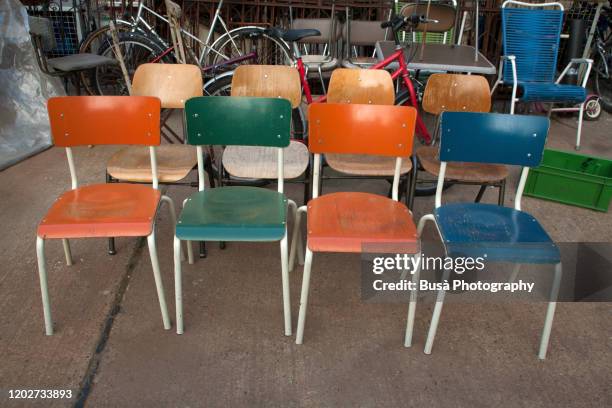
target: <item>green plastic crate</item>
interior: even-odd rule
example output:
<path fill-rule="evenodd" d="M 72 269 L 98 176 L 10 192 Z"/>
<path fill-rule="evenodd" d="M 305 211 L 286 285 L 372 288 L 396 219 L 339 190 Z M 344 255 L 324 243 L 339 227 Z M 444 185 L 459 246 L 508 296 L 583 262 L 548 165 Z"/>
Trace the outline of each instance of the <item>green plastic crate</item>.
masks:
<path fill-rule="evenodd" d="M 566 152 L 546 149 L 540 166 L 531 170 L 525 186 L 524 194 L 530 196 L 606 212 L 612 197 L 612 160 L 609 160 Z"/>

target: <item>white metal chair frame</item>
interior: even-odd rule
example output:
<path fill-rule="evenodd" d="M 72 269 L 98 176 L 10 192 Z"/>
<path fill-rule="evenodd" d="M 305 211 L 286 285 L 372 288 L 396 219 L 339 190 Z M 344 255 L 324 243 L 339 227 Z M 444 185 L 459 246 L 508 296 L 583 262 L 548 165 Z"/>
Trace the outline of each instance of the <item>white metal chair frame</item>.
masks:
<path fill-rule="evenodd" d="M 287 225 L 285 221 L 285 233 L 283 237 L 280 241 L 281 257 L 281 267 L 283 295 L 284 324 L 285 336 L 292 336 L 289 276 L 289 262 Z M 176 315 L 177 334 L 184 334 L 182 290 L 182 278 L 181 261 L 182 257 L 181 248 L 181 240 L 174 234 L 174 264 Z M 205 187 L 204 151 L 202 145 L 196 146 L 198 163 L 198 191 L 203 192 Z M 283 148 L 278 148 L 278 159 L 277 164 L 278 170 L 277 191 L 284 194 L 284 152 Z M 291 213 L 296 221 L 296 226 L 298 225 L 296 216 L 297 208 L 295 201 L 285 198 Z M 187 241 L 188 263 L 193 264 L 194 258 L 190 240 Z M 188 198 L 183 201 L 183 208 L 185 203 L 191 199 Z"/>
<path fill-rule="evenodd" d="M 304 265 L 297 330 L 296 339 L 296 344 L 302 344 L 307 310 L 310 281 L 313 257 L 313 253 L 306 244 L 306 250 L 305 257 L 303 253 L 303 246 L 301 241 L 300 226 L 302 214 L 307 213 L 308 205 L 298 207 L 293 230 L 291 249 L 289 257 L 289 266 L 291 271 L 294 268 L 296 247 L 298 252 L 299 264 Z M 410 295 L 405 340 L 406 347 L 410 347 L 412 340 L 412 329 L 414 325 L 414 320 L 416 308 L 417 295 L 416 291 L 411 291 Z M 321 160 L 321 154 L 314 154 L 313 177 L 313 190 L 312 199 L 319 197 L 319 192 Z M 397 157 L 396 159 L 392 187 L 392 200 L 398 202 L 399 200 L 399 188 L 401 173 L 402 157 Z M 420 273 L 420 262 L 418 262 L 419 268 L 413 273 L 412 280 L 415 285 L 418 281 Z M 401 280 L 405 278 L 405 274 L 402 274 Z M 414 256 L 420 257 L 419 253 Z M 408 209 L 411 215 L 412 210 Z"/>
<path fill-rule="evenodd" d="M 553 284 L 551 290 L 538 355 L 539 359 L 545 359 L 548 347 L 560 284 L 562 273 L 562 262 L 555 265 Z M 438 292 L 424 350 L 425 354 L 431 354 L 432 349 L 442 309 L 446 291 L 441 288 Z M 519 182 L 516 193 L 514 209 L 521 212 L 521 202 L 530 167 L 523 167 L 521 173 Z M 447 162 L 442 160 L 437 182 L 437 188 L 435 198 L 435 208 L 439 208 L 442 204 L 442 195 Z M 435 225 L 445 250 L 445 256 L 449 255 L 439 227 L 433 214 L 425 214 L 419 221 L 417 228 L 417 234 L 420 238 L 427 221 L 432 221 Z M 509 282 L 514 282 L 519 274 L 521 264 L 517 263 L 514 267 Z M 450 269 L 445 269 L 442 278 L 442 282 L 448 281 L 450 274 Z M 406 337 L 408 340 L 409 331 L 413 330 L 411 325 L 407 325 Z M 409 348 L 409 343 L 404 345 Z"/>
<path fill-rule="evenodd" d="M 516 56 L 512 55 L 502 55 L 500 58 L 500 66 L 498 72 L 498 77 L 491 90 L 491 96 L 494 92 L 499 84 L 503 84 L 503 69 L 505 61 L 510 61 L 513 77 L 511 103 L 510 113 L 514 115 L 516 102 L 520 100 L 516 97 L 518 88 L 518 82 L 516 62 Z M 578 65 L 587 64 L 586 71 L 582 79 L 581 86 L 586 89 L 586 85 L 588 81 L 592 67 L 593 60 L 588 58 L 572 58 L 554 83 L 559 84 L 573 65 Z M 559 7 L 561 11 L 565 11 L 563 5 L 557 2 L 543 3 L 529 3 L 513 0 L 506 0 L 501 7 L 504 8 L 510 4 L 526 7 L 538 8 L 551 7 Z M 579 111 L 576 142 L 576 150 L 579 150 L 580 146 L 583 120 L 583 116 L 585 101 L 579 107 Z M 560 111 L 568 111 L 568 108 L 551 108 L 549 112 Z M 574 111 L 574 108 L 570 108 L 570 111 Z"/>
<path fill-rule="evenodd" d="M 45 256 L 45 239 L 37 235 L 36 243 L 36 247 L 41 291 L 44 315 L 45 329 L 47 335 L 53 335 L 53 326 L 48 289 Z M 153 219 L 153 226 L 151 234 L 147 236 L 147 240 L 157 293 L 161 311 L 164 329 L 168 330 L 171 328 L 160 270 L 156 247 L 155 234 L 155 222 Z M 78 182 L 72 149 L 71 147 L 65 147 L 71 178 L 71 189 L 74 190 L 78 188 Z M 155 146 L 149 146 L 150 151 L 152 174 L 152 188 L 157 190 L 159 187 Z M 176 213 L 173 201 L 169 196 L 162 195 L 160 202 L 167 202 L 171 219 L 174 226 L 176 223 Z M 68 238 L 62 240 L 67 265 L 71 266 L 73 262 Z"/>

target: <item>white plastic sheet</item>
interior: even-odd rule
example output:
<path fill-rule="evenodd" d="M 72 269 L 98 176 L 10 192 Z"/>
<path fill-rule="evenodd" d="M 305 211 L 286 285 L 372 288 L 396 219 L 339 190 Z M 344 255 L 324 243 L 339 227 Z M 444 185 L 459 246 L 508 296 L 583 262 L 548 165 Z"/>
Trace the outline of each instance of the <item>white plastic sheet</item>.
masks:
<path fill-rule="evenodd" d="M 58 78 L 49 76 L 41 72 L 38 66 L 29 34 L 28 20 L 25 7 L 17 0 L 0 0 L 0 170 L 5 168 L 46 148 L 51 145 L 46 104 L 47 99 L 52 96 L 64 95 L 62 84 Z"/>

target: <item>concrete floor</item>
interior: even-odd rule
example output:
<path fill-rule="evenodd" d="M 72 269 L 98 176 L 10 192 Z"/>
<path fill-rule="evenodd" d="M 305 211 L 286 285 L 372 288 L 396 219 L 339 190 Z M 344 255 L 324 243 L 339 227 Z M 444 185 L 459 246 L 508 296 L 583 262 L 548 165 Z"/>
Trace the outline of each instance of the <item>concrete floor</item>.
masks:
<path fill-rule="evenodd" d="M 209 244 L 209 257 L 183 267 L 185 335 L 163 330 L 146 245 L 139 239 L 117 239 L 117 256 L 106 255 L 106 240 L 73 240 L 74 267 L 65 266 L 60 242 L 50 242 L 47 250 L 49 281 L 56 335 L 44 336 L 35 252 L 35 227 L 57 195 L 69 187 L 69 176 L 63 149 L 51 149 L 0 173 L 0 219 L 2 223 L 0 289 L 0 407 L 26 406 L 57 407 L 81 405 L 96 407 L 336 406 L 525 407 L 612 407 L 612 303 L 561 303 L 558 307 L 547 361 L 538 361 L 536 354 L 545 308 L 542 303 L 524 302 L 487 303 L 457 302 L 444 308 L 432 356 L 422 354 L 434 298 L 423 294 L 417 310 L 413 348 L 402 347 L 406 305 L 398 303 L 366 303 L 361 300 L 359 255 L 345 254 L 315 255 L 304 345 L 296 346 L 293 338 L 283 336 L 279 248 L 275 243 L 230 243 L 223 252 L 215 243 Z M 536 216 L 556 241 L 612 241 L 612 215 L 525 197 L 522 208 Z M 171 225 L 164 210 L 157 221 L 158 250 L 170 313 L 174 312 Z M 583 153 L 612 158 L 612 116 L 606 115 L 597 122 L 585 122 Z M 105 162 L 117 148 L 99 147 L 75 151 L 80 183 L 103 182 Z M 70 389 L 80 399 L 24 401 L 8 400 L 8 389 Z M 571 118 L 554 119 L 547 146 L 571 151 L 575 126 Z M 292 312 L 296 325 L 302 270 L 299 266 L 291 275 Z M 473 199 L 477 187 L 455 186 L 445 196 L 448 201 Z M 414 210 L 415 219 L 431 211 L 434 197 L 417 197 Z M 359 182 L 359 189 L 385 194 L 389 186 L 383 181 Z M 178 203 L 194 190 L 186 187 L 170 187 L 166 192 Z M 506 204 L 511 206 L 518 173 L 512 172 Z M 345 181 L 328 181 L 326 191 L 356 186 Z M 301 186 L 289 185 L 289 196 L 301 203 Z M 489 191 L 483 201 L 496 202 L 496 192 Z M 436 239 L 430 229 L 425 237 Z"/>

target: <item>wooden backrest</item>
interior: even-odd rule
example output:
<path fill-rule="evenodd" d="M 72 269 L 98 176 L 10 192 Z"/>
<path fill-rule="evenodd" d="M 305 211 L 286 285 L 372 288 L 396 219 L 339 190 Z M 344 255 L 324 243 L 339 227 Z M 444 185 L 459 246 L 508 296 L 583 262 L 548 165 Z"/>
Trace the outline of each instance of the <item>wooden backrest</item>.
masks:
<path fill-rule="evenodd" d="M 416 115 L 416 111 L 413 107 L 353 104 L 315 103 L 309 106 L 310 127 L 309 142 L 309 150 L 316 154 L 330 153 L 379 155 L 397 157 L 406 157 L 412 154 Z"/>
<path fill-rule="evenodd" d="M 438 20 L 438 23 L 420 23 L 415 29 L 415 31 L 424 31 L 426 25 L 428 32 L 435 32 L 440 33 L 449 31 L 454 27 L 455 21 L 456 10 L 452 5 L 438 4 L 431 4 L 428 17 L 434 20 Z M 407 17 L 411 16 L 415 14 L 420 15 L 427 15 L 427 2 L 407 4 L 400 10 L 400 15 Z"/>
<path fill-rule="evenodd" d="M 343 38 L 350 41 L 350 45 L 361 46 L 374 46 L 377 41 L 392 40 L 392 30 L 389 28 L 381 28 L 380 26 L 383 21 L 373 21 L 352 20 L 347 24 L 345 23 L 343 27 Z"/>
<path fill-rule="evenodd" d="M 428 79 L 422 102 L 423 109 L 427 112 L 438 115 L 442 112 L 447 111 L 489 112 L 491 107 L 491 101 L 489 85 L 485 77 L 477 75 L 443 74 L 433 74 Z"/>
<path fill-rule="evenodd" d="M 291 104 L 287 99 L 252 97 L 219 97 L 198 97 L 188 100 L 185 105 L 185 110 L 187 130 L 187 143 L 194 145 L 232 145 L 255 146 L 284 147 L 289 145 L 291 117 Z"/>
<path fill-rule="evenodd" d="M 196 65 L 183 64 L 170 64 L 149 63 L 138 66 L 135 72 L 132 87 L 132 96 L 153 96 L 160 99 L 162 108 L 170 108 L 183 109 L 185 102 L 190 98 L 203 95 L 203 90 L 202 74 L 200 70 Z"/>
<path fill-rule="evenodd" d="M 442 112 L 440 124 L 440 131 L 442 135 L 440 145 L 440 161 L 451 161 L 489 163 L 516 165 L 531 167 L 539 165 L 548 133 L 550 122 L 548 118 L 541 116 L 487 113 L 456 112 Z"/>
<path fill-rule="evenodd" d="M 301 101 L 301 86 L 299 74 L 296 68 L 285 66 L 260 65 L 240 65 L 235 71 L 232 79 L 231 96 L 281 98 L 289 100 L 291 104 L 292 108 L 297 108 Z"/>
<path fill-rule="evenodd" d="M 331 77 L 328 89 L 327 100 L 328 103 L 349 103 L 362 104 L 385 105 L 393 105 L 395 97 L 393 82 L 390 75 L 387 71 L 383 70 L 347 69 L 342 68 L 334 70 Z"/>
<path fill-rule="evenodd" d="M 66 96 L 64 97 L 53 97 L 48 100 L 48 111 L 53 142 L 57 146 L 68 147 L 86 145 L 111 145 L 115 144 L 156 146 L 160 144 L 160 100 L 155 97 L 129 96 Z"/>

